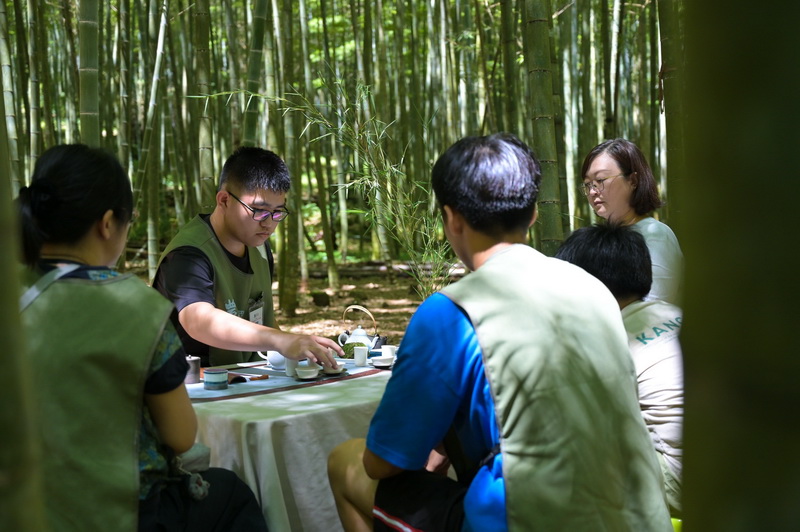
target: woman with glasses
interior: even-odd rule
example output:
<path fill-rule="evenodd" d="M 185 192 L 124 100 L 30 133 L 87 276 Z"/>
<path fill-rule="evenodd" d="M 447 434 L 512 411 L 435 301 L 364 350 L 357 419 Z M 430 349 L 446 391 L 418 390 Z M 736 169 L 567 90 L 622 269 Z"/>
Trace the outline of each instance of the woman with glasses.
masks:
<path fill-rule="evenodd" d="M 286 197 L 291 184 L 288 168 L 278 155 L 271 151 L 255 147 L 241 147 L 228 158 L 223 166 L 214 209 L 210 214 L 200 214 L 182 227 L 163 252 L 153 283 L 154 287 L 174 303 L 178 311 L 180 324 L 178 331 L 188 353 L 199 356 L 204 367 L 261 360 L 257 352 L 273 350 L 292 360 L 308 359 L 328 367 L 338 367 L 331 353 L 343 354 L 340 347 L 331 339 L 281 332 L 275 324 L 272 302 L 272 279 L 264 244 L 289 212 L 286 207 Z"/>
<path fill-rule="evenodd" d="M 582 169 L 583 182 L 581 190 L 598 216 L 608 221 L 630 226 L 645 237 L 652 260 L 653 284 L 648 299 L 660 299 L 680 306 L 683 269 L 683 255 L 676 236 L 669 226 L 655 219 L 651 214 L 663 205 L 652 171 L 640 149 L 633 143 L 625 139 L 618 138 L 600 143 L 585 158 Z"/>
<path fill-rule="evenodd" d="M 174 306 L 133 274 L 119 274 L 114 268 L 124 249 L 133 212 L 131 185 L 124 170 L 112 154 L 82 145 L 59 145 L 44 152 L 37 160 L 30 186 L 22 187 L 17 200 L 25 264 L 20 309 L 31 364 L 37 371 L 33 394 L 35 439 L 40 446 L 46 519 L 53 530 L 266 530 L 263 514 L 252 492 L 233 472 L 213 467 L 193 477 L 171 462 L 171 458 L 192 448 L 198 424 L 184 382 L 188 366 L 182 346 L 173 326 Z"/>

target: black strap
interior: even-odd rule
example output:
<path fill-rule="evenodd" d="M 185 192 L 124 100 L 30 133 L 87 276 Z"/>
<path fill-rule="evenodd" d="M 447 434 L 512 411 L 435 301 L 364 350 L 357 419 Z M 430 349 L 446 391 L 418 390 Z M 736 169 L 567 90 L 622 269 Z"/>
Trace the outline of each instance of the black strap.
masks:
<path fill-rule="evenodd" d="M 264 246 L 266 254 L 266 256 L 269 266 L 271 280 L 275 281 L 274 276 L 274 260 L 273 253 L 269 244 L 268 240 L 264 242 Z"/>
<path fill-rule="evenodd" d="M 79 264 L 66 264 L 66 265 L 55 268 L 43 276 L 20 297 L 20 312 L 24 311 L 45 289 L 60 278 L 70 273 L 78 268 Z"/>
<path fill-rule="evenodd" d="M 482 459 L 479 463 L 476 469 L 476 473 L 482 467 L 489 464 L 493 460 L 495 456 L 501 452 L 501 446 L 499 443 L 493 447 L 487 455 L 487 456 Z"/>
<path fill-rule="evenodd" d="M 471 483 L 474 477 L 481 467 L 490 463 L 496 455 L 501 452 L 501 448 L 500 444 L 495 445 L 485 457 L 477 464 L 471 464 L 464 452 L 455 429 L 452 424 L 443 441 L 446 452 L 451 464 L 455 470 L 458 481 L 467 484 Z"/>
<path fill-rule="evenodd" d="M 461 482 L 466 483 L 470 483 L 473 475 L 470 475 L 470 466 L 457 435 L 457 434 L 452 424 L 444 438 L 443 442 L 447 456 L 455 471 L 457 479 Z"/>

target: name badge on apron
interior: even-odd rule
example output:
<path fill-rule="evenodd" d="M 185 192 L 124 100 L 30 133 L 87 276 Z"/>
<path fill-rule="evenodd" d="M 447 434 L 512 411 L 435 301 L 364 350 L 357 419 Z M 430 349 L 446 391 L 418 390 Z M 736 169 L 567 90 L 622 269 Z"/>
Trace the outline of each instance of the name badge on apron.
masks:
<path fill-rule="evenodd" d="M 261 296 L 256 300 L 251 302 L 249 308 L 249 321 L 250 321 L 259 325 L 263 325 L 263 311 L 264 303 L 263 296 Z"/>

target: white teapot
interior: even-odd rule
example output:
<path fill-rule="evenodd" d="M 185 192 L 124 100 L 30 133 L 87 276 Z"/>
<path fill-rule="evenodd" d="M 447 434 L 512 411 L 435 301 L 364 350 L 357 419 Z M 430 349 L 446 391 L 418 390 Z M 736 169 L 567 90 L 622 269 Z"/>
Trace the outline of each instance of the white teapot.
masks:
<path fill-rule="evenodd" d="M 356 329 L 351 333 L 346 331 L 338 336 L 338 343 L 342 346 L 346 344 L 359 343 L 364 345 L 372 350 L 380 336 L 369 336 L 366 332 L 359 324 Z"/>
<path fill-rule="evenodd" d="M 372 320 L 375 331 L 375 335 L 368 335 L 366 331 L 360 325 L 351 333 L 347 330 L 338 336 L 338 342 L 342 347 L 346 344 L 358 343 L 366 346 L 370 349 L 374 349 L 380 338 L 377 332 L 377 325 L 374 317 L 370 311 L 364 307 L 359 305 L 349 305 L 344 311 L 341 317 L 343 321 L 348 311 L 353 310 L 358 310 L 367 314 Z"/>

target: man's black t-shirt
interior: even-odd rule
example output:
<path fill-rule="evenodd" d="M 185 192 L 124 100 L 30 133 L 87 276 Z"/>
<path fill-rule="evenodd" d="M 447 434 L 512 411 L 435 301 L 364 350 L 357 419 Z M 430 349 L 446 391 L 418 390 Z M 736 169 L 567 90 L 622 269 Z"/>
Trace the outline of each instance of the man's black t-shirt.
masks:
<path fill-rule="evenodd" d="M 174 303 L 178 313 L 191 303 L 204 302 L 217 306 L 214 291 L 214 269 L 208 257 L 196 247 L 184 246 L 172 250 L 161 262 L 153 282 L 153 287 Z M 208 345 L 201 343 L 190 336 L 179 323 L 178 332 L 187 353 L 201 358 L 203 364 L 207 365 L 209 353 Z M 247 249 L 244 257 L 237 257 L 223 248 L 232 266 L 245 273 L 253 273 Z M 211 227 L 209 215 L 201 215 L 202 220 Z M 267 258 L 272 260 L 272 254 L 267 244 Z M 273 269 L 273 261 L 269 260 L 271 273 Z"/>

